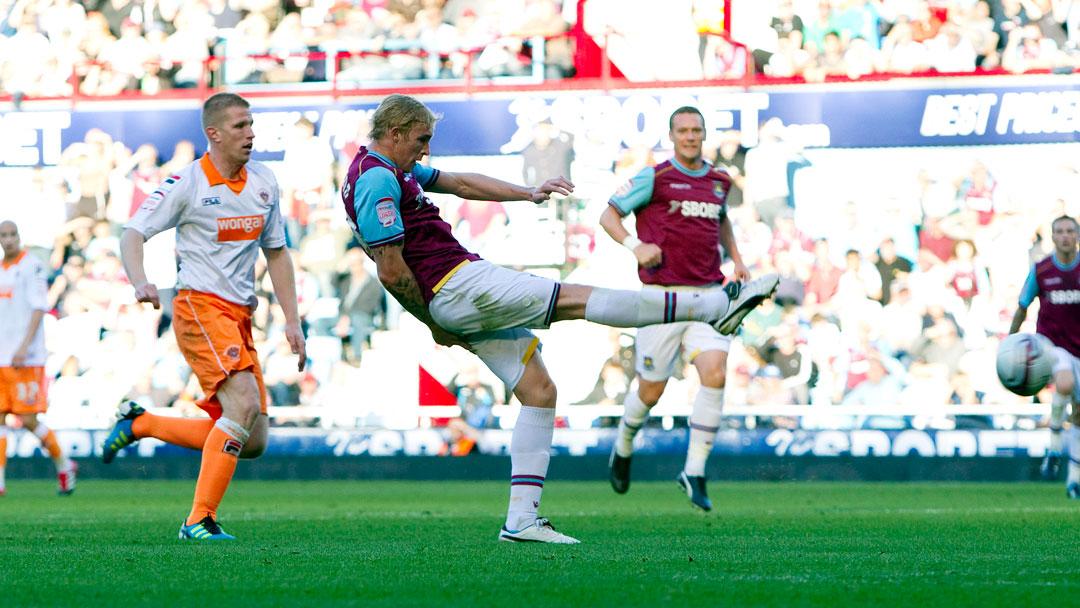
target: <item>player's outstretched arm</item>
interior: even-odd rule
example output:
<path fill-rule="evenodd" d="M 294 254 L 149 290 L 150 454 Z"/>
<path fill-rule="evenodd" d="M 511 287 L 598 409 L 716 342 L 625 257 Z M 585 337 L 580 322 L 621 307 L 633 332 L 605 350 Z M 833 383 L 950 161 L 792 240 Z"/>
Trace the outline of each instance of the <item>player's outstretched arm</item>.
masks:
<path fill-rule="evenodd" d="M 148 281 L 144 267 L 144 248 L 145 236 L 135 229 L 127 228 L 122 234 L 120 241 L 120 248 L 121 260 L 129 281 L 135 290 L 135 294 L 137 302 L 150 302 L 156 310 L 160 307 L 160 300 L 156 286 Z"/>
<path fill-rule="evenodd" d="M 474 173 L 455 173 L 441 172 L 436 182 L 430 189 L 434 192 L 453 194 L 467 200 L 509 201 L 526 200 L 536 203 L 545 202 L 553 194 L 569 195 L 574 189 L 574 184 L 562 177 L 551 178 L 536 188 L 512 184 L 486 175 Z"/>
<path fill-rule="evenodd" d="M 468 349 L 469 345 L 464 339 L 441 328 L 432 318 L 414 275 L 405 262 L 402 255 L 403 245 L 399 242 L 380 246 L 373 249 L 371 255 L 377 266 L 378 278 L 388 292 L 410 313 L 429 327 L 436 342 L 445 346 L 459 346 Z"/>
<path fill-rule="evenodd" d="M 295 277 L 291 256 L 286 247 L 276 248 L 262 248 L 267 261 L 267 270 L 271 279 L 275 295 L 285 317 L 285 336 L 291 347 L 291 351 L 299 357 L 298 370 L 302 372 L 306 364 L 306 345 L 300 324 L 295 283 Z"/>

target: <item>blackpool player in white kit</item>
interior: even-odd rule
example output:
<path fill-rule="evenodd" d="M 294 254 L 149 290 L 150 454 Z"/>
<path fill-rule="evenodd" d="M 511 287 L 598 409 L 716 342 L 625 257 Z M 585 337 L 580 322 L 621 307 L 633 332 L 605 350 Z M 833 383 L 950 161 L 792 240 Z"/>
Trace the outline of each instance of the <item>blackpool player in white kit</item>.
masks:
<path fill-rule="evenodd" d="M 0 224 L 0 245 L 3 251 L 3 259 L 0 263 L 0 497 L 6 493 L 5 473 L 9 431 L 4 421 L 8 413 L 18 416 L 24 427 L 38 438 L 56 465 L 60 495 L 69 495 L 75 490 L 77 464 L 65 455 L 52 430 L 37 417 L 47 410 L 47 386 L 44 368 L 46 360 L 43 319 L 47 309 L 47 278 L 44 266 L 39 260 L 22 249 L 17 224 L 3 220 Z"/>
<path fill-rule="evenodd" d="M 1042 476 L 1046 479 L 1056 479 L 1062 452 L 1062 426 L 1067 406 L 1071 403 L 1071 427 L 1068 438 L 1068 469 L 1066 485 L 1068 498 L 1080 499 L 1080 257 L 1078 253 L 1078 224 L 1076 219 L 1069 216 L 1062 216 L 1055 219 L 1051 224 L 1054 252 L 1034 265 L 1022 289 L 1017 310 L 1012 321 L 1010 333 L 1017 332 L 1026 318 L 1027 310 L 1036 297 L 1040 300 L 1036 329 L 1037 333 L 1049 339 L 1054 345 L 1055 362 L 1052 369 L 1055 389 L 1052 400 L 1051 419 L 1051 445 L 1041 467 Z"/>
<path fill-rule="evenodd" d="M 751 275 L 740 257 L 725 202 L 733 181 L 727 173 L 703 160 L 704 118 L 696 108 L 684 105 L 669 117 L 669 136 L 674 145 L 674 158 L 653 167 L 644 168 L 613 196 L 599 222 L 608 234 L 634 254 L 645 290 L 670 291 L 676 297 L 685 294 L 724 291 L 719 246 L 729 255 L 734 265 L 734 281 L 726 288 L 735 289 Z M 684 357 L 696 367 L 701 384 L 689 420 L 689 443 L 685 467 L 676 480 L 694 506 L 707 512 L 713 508 L 706 489 L 705 465 L 721 420 L 726 366 L 731 337 L 714 332 L 710 326 L 694 320 L 639 328 L 635 345 L 638 390 L 628 392 L 617 438 L 610 458 L 610 482 L 617 494 L 629 491 L 633 439 L 644 424 L 650 409 L 658 402 L 668 381 Z M 630 235 L 623 224 L 624 216 L 635 213 L 637 236 Z"/>

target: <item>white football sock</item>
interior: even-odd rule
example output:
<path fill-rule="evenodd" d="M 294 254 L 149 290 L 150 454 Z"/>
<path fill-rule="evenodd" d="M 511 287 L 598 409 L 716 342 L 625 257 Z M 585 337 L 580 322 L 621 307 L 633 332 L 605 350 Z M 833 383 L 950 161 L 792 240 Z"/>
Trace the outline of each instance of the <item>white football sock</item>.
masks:
<path fill-rule="evenodd" d="M 1074 483 L 1080 483 L 1080 429 L 1074 426 L 1070 429 L 1068 434 L 1069 444 L 1067 485 Z"/>
<path fill-rule="evenodd" d="M 518 531 L 534 523 L 536 519 L 549 463 L 555 416 L 555 409 L 526 406 L 522 405 L 512 435 L 510 450 L 512 467 L 509 505 L 505 526 L 509 531 Z"/>
<path fill-rule="evenodd" d="M 611 327 L 636 327 L 681 321 L 696 321 L 713 322 L 728 310 L 729 298 L 723 290 L 716 289 L 703 292 L 682 292 L 651 290 L 636 291 L 593 288 L 586 304 L 585 319 Z"/>
<path fill-rule="evenodd" d="M 701 386 L 694 402 L 689 422 L 690 427 L 688 451 L 684 471 L 689 476 L 704 476 L 707 458 L 711 452 L 721 419 L 723 402 L 723 389 Z"/>
<path fill-rule="evenodd" d="M 1062 429 L 1065 416 L 1066 405 L 1069 403 L 1070 397 L 1059 393 L 1055 390 L 1052 399 L 1051 413 L 1049 422 L 1050 434 L 1050 444 L 1049 449 L 1051 453 L 1062 454 Z"/>
<path fill-rule="evenodd" d="M 647 418 L 650 408 L 642 402 L 637 391 L 633 390 L 628 392 L 624 401 L 624 412 L 619 424 L 615 450 L 620 457 L 630 457 L 633 452 L 633 440 Z"/>

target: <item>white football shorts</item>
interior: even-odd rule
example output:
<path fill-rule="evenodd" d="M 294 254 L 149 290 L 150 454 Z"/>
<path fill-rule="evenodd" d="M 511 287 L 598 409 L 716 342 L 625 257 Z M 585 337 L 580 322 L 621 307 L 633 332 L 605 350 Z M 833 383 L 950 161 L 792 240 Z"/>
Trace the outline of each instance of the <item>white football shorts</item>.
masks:
<path fill-rule="evenodd" d="M 713 351 L 729 352 L 731 341 L 730 336 L 724 336 L 707 323 L 695 321 L 686 321 L 673 323 L 653 325 L 638 329 L 635 342 L 636 358 L 636 371 L 646 381 L 657 382 L 665 380 L 674 375 L 677 365 L 683 357 L 691 363 L 700 352 Z M 673 290 L 669 287 L 646 285 L 643 289 Z M 705 289 L 679 287 L 675 289 L 680 291 L 694 289 L 701 291 Z M 719 286 L 706 289 L 721 289 Z"/>
<path fill-rule="evenodd" d="M 1065 349 L 1060 347 L 1054 347 L 1055 360 L 1052 371 L 1055 375 L 1061 371 L 1071 371 L 1074 379 L 1073 392 L 1072 400 L 1073 404 L 1080 404 L 1080 359 Z"/>
<path fill-rule="evenodd" d="M 483 260 L 477 260 L 463 266 L 438 289 L 429 305 L 429 311 L 436 323 L 448 331 L 461 335 L 470 343 L 473 351 L 506 386 L 512 388 L 519 382 L 529 361 L 540 348 L 539 339 L 527 328 L 547 328 L 553 320 L 560 286 L 558 282 L 523 272 L 507 269 Z"/>

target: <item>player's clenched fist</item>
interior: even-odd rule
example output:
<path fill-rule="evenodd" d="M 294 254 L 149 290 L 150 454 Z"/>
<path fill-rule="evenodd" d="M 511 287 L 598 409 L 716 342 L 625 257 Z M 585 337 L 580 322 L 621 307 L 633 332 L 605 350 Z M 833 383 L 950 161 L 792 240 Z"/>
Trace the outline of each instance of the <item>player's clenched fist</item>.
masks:
<path fill-rule="evenodd" d="M 160 299 L 158 291 L 155 285 L 151 283 L 143 283 L 135 286 L 135 297 L 138 302 L 147 302 L 152 304 L 155 309 L 160 309 Z"/>
<path fill-rule="evenodd" d="M 646 268 L 652 268 L 660 265 L 662 261 L 662 251 L 658 245 L 651 243 L 642 243 L 634 248 L 633 252 L 640 266 Z"/>

